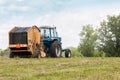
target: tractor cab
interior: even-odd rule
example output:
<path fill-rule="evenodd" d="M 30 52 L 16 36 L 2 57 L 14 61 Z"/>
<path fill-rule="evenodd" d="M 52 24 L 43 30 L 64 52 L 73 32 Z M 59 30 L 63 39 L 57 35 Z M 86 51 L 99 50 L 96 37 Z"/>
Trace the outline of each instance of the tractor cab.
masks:
<path fill-rule="evenodd" d="M 51 43 L 55 41 L 59 41 L 58 42 L 61 46 L 62 42 L 61 44 L 61 37 L 58 37 L 58 34 L 56 30 L 56 27 L 44 26 L 43 26 L 39 28 L 41 31 L 41 37 L 43 44 L 49 47 L 50 47 Z"/>
<path fill-rule="evenodd" d="M 49 39 L 58 37 L 56 30 L 56 27 L 49 27 L 43 26 L 45 27 L 40 27 L 42 38 L 43 39 Z"/>

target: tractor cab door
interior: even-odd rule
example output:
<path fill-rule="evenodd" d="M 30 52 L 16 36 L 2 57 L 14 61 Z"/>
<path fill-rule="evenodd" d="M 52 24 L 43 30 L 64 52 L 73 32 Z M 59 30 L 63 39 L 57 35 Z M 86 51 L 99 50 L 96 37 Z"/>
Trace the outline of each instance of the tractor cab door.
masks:
<path fill-rule="evenodd" d="M 57 36 L 56 28 L 55 30 L 54 28 L 50 30 L 51 36 L 51 38 L 56 38 Z"/>
<path fill-rule="evenodd" d="M 50 30 L 48 29 L 41 29 L 42 39 L 46 39 L 50 38 Z"/>

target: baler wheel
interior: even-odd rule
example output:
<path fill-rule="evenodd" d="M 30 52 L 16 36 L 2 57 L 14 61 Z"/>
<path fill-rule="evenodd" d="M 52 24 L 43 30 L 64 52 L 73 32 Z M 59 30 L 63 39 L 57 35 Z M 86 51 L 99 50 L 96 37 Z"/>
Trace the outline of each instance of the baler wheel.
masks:
<path fill-rule="evenodd" d="M 14 53 L 11 52 L 9 55 L 9 58 L 14 58 Z"/>
<path fill-rule="evenodd" d="M 40 50 L 38 48 L 35 52 L 34 56 L 32 57 L 36 58 L 40 58 Z"/>

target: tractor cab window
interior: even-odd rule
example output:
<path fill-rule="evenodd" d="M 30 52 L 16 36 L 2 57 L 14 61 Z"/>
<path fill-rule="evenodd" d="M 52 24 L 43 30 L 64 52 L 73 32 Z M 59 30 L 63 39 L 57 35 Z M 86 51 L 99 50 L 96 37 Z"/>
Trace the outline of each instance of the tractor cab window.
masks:
<path fill-rule="evenodd" d="M 49 38 L 50 37 L 50 33 L 49 29 L 41 29 L 42 38 Z"/>
<path fill-rule="evenodd" d="M 51 29 L 51 37 L 56 37 L 56 35 L 54 29 Z"/>
<path fill-rule="evenodd" d="M 57 37 L 57 33 L 56 29 L 51 29 L 51 37 Z"/>

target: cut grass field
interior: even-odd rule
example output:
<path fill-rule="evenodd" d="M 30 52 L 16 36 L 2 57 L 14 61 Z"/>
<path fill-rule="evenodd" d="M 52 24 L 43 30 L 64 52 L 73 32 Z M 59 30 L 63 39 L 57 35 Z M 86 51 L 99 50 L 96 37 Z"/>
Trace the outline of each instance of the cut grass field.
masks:
<path fill-rule="evenodd" d="M 120 80 L 120 58 L 97 58 L 99 57 L 93 58 L 84 58 L 79 57 L 75 58 L 44 58 L 38 59 L 30 58 L 26 59 L 20 58 L 8 59 L 10 58 L 0 58 L 0 80 Z"/>

